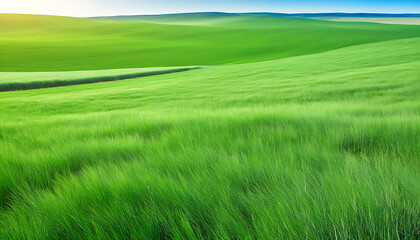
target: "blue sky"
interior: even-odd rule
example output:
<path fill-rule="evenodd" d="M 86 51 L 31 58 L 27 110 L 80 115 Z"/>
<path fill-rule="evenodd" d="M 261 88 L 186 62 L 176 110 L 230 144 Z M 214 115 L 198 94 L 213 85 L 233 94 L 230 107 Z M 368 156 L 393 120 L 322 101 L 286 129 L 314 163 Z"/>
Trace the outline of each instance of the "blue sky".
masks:
<path fill-rule="evenodd" d="M 393 13 L 420 13 L 420 0 L 322 0 L 226 0 L 125 0 L 0 0 L 0 13 L 20 13 L 45 14 L 71 16 L 87 16 L 110 15 L 137 14 L 153 14 L 187 12 L 220 11 L 229 12 L 256 12 L 260 11 L 292 13 L 301 12 L 370 12 Z"/>

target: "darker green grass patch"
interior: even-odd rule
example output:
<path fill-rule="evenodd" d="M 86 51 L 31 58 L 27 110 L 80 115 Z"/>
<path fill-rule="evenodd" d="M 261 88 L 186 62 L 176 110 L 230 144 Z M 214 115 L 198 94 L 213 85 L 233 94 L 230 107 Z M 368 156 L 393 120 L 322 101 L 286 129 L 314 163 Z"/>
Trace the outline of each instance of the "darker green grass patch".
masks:
<path fill-rule="evenodd" d="M 114 81 L 134 78 L 151 76 L 181 72 L 196 69 L 199 67 L 195 67 L 193 68 L 181 68 L 171 69 L 159 71 L 152 71 L 143 73 L 129 74 L 113 76 L 95 77 L 91 78 L 68 80 L 56 80 L 28 82 L 19 83 L 19 82 L 9 82 L 4 83 L 0 83 L 0 91 L 13 91 L 46 88 L 64 86 L 85 84 L 94 83 Z"/>

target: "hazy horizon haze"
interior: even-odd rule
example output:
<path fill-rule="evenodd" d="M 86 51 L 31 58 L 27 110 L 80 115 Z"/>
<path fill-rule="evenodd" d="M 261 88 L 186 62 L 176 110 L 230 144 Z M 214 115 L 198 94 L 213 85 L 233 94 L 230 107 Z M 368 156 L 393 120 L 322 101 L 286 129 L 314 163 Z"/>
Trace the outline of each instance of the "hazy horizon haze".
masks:
<path fill-rule="evenodd" d="M 243 1 L 236 0 L 222 1 L 223 0 L 207 1 L 177 0 L 178 1 L 160 0 L 153 1 L 131 0 L 122 0 L 118 1 L 112 0 L 60 0 L 56 1 L 52 0 L 39 0 L 35 2 L 30 0 L 2 0 L 0 4 L 0 13 L 12 13 L 31 14 L 85 17 L 123 15 L 145 15 L 194 12 L 264 12 L 287 13 L 334 13 L 338 12 L 349 13 L 420 13 L 420 2 L 412 0 L 406 0 L 398 1 L 392 0 L 380 1 L 376 0 L 367 2 L 359 0 L 338 1 L 336 0 L 323 0 L 319 1 L 307 0 L 297 2 L 289 0 L 280 1 L 264 0 L 256 2 L 247 0 Z"/>

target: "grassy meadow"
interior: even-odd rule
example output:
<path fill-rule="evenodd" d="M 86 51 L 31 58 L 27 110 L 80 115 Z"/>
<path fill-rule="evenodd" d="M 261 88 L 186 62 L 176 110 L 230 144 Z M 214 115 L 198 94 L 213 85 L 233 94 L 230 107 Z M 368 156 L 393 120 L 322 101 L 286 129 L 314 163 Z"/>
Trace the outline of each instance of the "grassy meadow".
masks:
<path fill-rule="evenodd" d="M 19 15 L 0 15 L 0 84 L 69 81 L 71 86 L 0 92 L 0 239 L 419 239 L 420 230 L 420 26 L 336 22 L 319 20 L 264 17 L 237 17 L 203 16 L 205 20 L 195 25 L 198 16 L 176 23 L 91 19 Z M 77 85 L 79 79 L 112 78 L 129 75 L 130 79 Z M 133 74 L 180 70 L 191 70 L 136 78 Z M 187 66 L 208 66 L 196 70 Z"/>

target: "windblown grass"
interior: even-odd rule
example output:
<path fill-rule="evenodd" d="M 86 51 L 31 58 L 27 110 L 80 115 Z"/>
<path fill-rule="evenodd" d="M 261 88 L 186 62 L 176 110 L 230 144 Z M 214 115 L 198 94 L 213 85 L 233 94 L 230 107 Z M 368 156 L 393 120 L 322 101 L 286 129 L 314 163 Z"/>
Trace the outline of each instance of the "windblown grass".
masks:
<path fill-rule="evenodd" d="M 351 47 L 318 54 L 258 63 L 214 67 L 174 74 L 102 83 L 15 92 L 0 93 L 0 162 L 1 218 L 0 237 L 7 239 L 354 239 L 418 239 L 420 226 L 420 100 L 420 37 Z"/>

